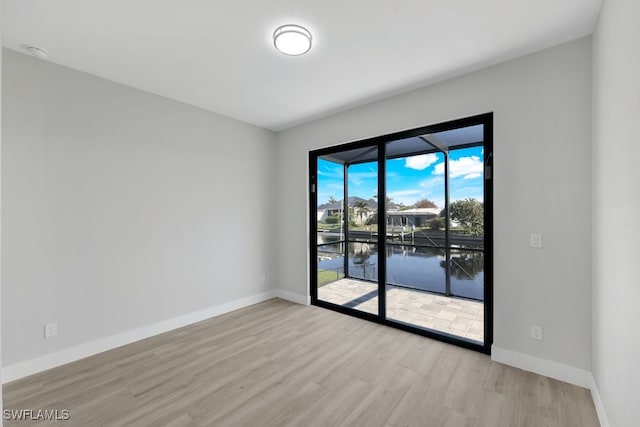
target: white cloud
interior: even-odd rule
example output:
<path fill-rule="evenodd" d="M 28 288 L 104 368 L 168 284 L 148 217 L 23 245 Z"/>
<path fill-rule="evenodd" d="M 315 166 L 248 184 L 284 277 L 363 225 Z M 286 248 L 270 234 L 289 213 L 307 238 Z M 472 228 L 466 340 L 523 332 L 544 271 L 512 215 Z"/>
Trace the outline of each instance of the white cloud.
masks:
<path fill-rule="evenodd" d="M 393 202 L 397 204 L 402 203 L 407 206 L 414 204 L 417 201 L 425 198 L 431 200 L 438 206 L 443 206 L 444 202 L 444 179 L 440 176 L 430 176 L 429 178 L 422 180 L 416 184 L 412 182 L 412 187 L 409 188 L 403 187 L 398 188 L 394 186 L 394 189 L 388 191 L 387 196 L 391 198 Z"/>
<path fill-rule="evenodd" d="M 318 168 L 317 172 L 318 176 L 322 176 L 330 178 L 337 178 L 342 179 L 343 177 L 344 171 L 342 167 L 336 166 L 330 166 L 326 165 L 328 166 L 324 166 L 324 170 L 320 168 L 320 165 Z"/>
<path fill-rule="evenodd" d="M 407 157 L 405 161 L 405 167 L 417 170 L 423 170 L 430 166 L 438 160 L 437 154 L 424 154 L 415 156 Z"/>
<path fill-rule="evenodd" d="M 479 156 L 471 156 L 469 157 L 462 157 L 456 160 L 450 160 L 449 165 L 449 174 L 451 178 L 462 177 L 465 179 L 470 179 L 482 177 L 483 167 L 483 162 L 481 161 Z M 433 174 L 438 175 L 444 175 L 444 161 L 435 165 Z"/>
<path fill-rule="evenodd" d="M 451 190 L 451 202 L 452 202 L 469 198 L 474 198 L 479 201 L 483 203 L 483 194 L 484 188 L 481 183 L 476 181 L 474 186 L 473 181 L 463 180 L 452 181 Z"/>
<path fill-rule="evenodd" d="M 421 190 L 397 190 L 399 191 L 394 191 L 387 193 L 387 197 L 389 197 L 393 199 L 402 198 L 409 196 L 415 196 L 420 195 L 424 192 Z"/>
<path fill-rule="evenodd" d="M 377 181 L 378 174 L 374 171 L 375 172 L 355 172 L 349 173 L 348 178 L 349 184 L 353 184 L 358 187 L 365 183 L 370 182 Z"/>
<path fill-rule="evenodd" d="M 423 191 L 428 192 L 438 191 L 439 192 L 444 192 L 444 177 L 432 177 L 427 179 L 420 181 L 418 185 Z"/>
<path fill-rule="evenodd" d="M 328 189 L 336 190 L 342 192 L 343 192 L 344 187 L 342 182 L 337 182 L 331 183 L 331 182 L 321 186 Z"/>

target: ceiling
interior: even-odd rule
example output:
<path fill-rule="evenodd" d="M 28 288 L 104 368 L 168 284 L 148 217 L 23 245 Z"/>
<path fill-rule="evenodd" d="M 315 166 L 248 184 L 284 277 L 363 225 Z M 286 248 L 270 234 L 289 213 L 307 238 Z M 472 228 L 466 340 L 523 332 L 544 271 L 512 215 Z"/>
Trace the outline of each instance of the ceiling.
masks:
<path fill-rule="evenodd" d="M 5 47 L 23 52 L 27 43 L 49 50 L 49 61 L 193 105 L 266 128 L 278 131 L 350 108 L 400 93 L 591 34 L 597 21 L 601 0 L 203 0 L 3 0 L 3 41 Z M 272 32 L 286 22 L 303 25 L 313 33 L 313 48 L 306 56 L 286 57 L 273 48 Z"/>

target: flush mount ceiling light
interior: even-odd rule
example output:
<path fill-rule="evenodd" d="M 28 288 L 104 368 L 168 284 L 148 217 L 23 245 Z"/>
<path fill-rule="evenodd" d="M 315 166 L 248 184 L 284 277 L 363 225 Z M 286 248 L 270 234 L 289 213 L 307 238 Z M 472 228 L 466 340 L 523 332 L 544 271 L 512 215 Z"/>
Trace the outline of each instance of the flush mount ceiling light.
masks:
<path fill-rule="evenodd" d="M 287 55 L 296 56 L 305 54 L 310 50 L 312 42 L 312 37 L 310 32 L 302 26 L 291 24 L 279 26 L 273 34 L 274 46 L 281 52 Z"/>

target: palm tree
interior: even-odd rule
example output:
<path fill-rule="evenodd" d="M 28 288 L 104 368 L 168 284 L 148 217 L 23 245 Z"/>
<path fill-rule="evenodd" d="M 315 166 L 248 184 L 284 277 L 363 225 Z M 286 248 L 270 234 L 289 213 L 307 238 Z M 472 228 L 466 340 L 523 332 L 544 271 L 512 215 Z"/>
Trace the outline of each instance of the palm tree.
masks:
<path fill-rule="evenodd" d="M 354 204 L 354 208 L 356 209 L 357 215 L 360 220 L 360 225 L 364 225 L 364 220 L 368 215 L 368 214 L 371 210 L 367 202 L 365 201 L 359 201 Z"/>

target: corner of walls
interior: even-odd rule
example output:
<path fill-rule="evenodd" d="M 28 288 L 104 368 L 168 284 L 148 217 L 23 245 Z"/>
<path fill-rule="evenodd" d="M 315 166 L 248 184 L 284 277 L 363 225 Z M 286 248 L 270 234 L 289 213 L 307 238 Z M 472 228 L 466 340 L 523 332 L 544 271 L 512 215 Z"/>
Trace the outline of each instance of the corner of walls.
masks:
<path fill-rule="evenodd" d="M 594 404 L 598 418 L 600 423 L 600 427 L 610 427 L 611 425 L 608 418 L 605 407 L 602 400 L 597 384 L 593 375 L 591 375 L 591 384 L 589 388 L 591 393 Z"/>
<path fill-rule="evenodd" d="M 493 345 L 490 359 L 497 362 L 548 377 L 579 386 L 585 388 L 591 388 L 593 380 L 590 371 L 571 366 L 554 361 L 507 349 Z"/>
<path fill-rule="evenodd" d="M 498 347 L 494 345 L 492 348 L 491 358 L 493 361 L 551 378 L 585 388 L 590 390 L 601 427 L 608 427 L 610 426 L 602 400 L 595 380 L 592 372 L 563 364 L 553 361 Z"/>
<path fill-rule="evenodd" d="M 600 391 L 598 387 L 597 374 L 597 355 L 599 339 L 598 316 L 598 288 L 599 282 L 598 278 L 599 270 L 598 262 L 599 254 L 599 205 L 600 199 L 599 190 L 599 176 L 598 114 L 599 110 L 598 87 L 599 69 L 598 65 L 599 53 L 599 43 L 598 30 L 602 18 L 600 14 L 592 39 L 592 138 L 591 142 L 592 160 L 592 237 L 591 250 L 592 254 L 591 273 L 592 281 L 591 285 L 592 303 L 592 325 L 591 359 L 592 381 L 591 392 L 594 403 L 601 427 L 606 427 L 610 426 Z"/>
<path fill-rule="evenodd" d="M 278 167 L 277 144 L 277 133 L 273 131 L 269 131 L 269 149 L 262 160 L 268 163 L 268 175 L 265 179 L 267 183 L 266 187 L 269 192 L 267 199 L 265 230 L 267 234 L 262 246 L 262 252 L 266 265 L 266 285 L 268 290 L 275 292 L 279 289 L 280 285 L 278 274 L 278 253 L 276 247 L 279 236 L 277 226 L 279 205 L 278 196 Z"/>
<path fill-rule="evenodd" d="M 2 247 L 1 243 L 2 229 L 1 225 L 2 223 L 2 196 L 1 191 L 2 185 L 2 163 L 1 159 L 2 147 L 2 128 L 1 124 L 2 110 L 1 106 L 2 104 L 2 50 L 2 23 L 3 19 L 2 7 L 3 3 L 0 1 L 0 367 L 2 366 L 2 315 L 1 311 L 2 303 Z M 2 387 L 0 386 L 0 413 L 3 413 L 3 404 Z M 1 386 L 3 380 L 1 370 L 0 368 L 0 384 Z M 3 417 L 0 417 L 0 427 L 3 425 Z"/>
<path fill-rule="evenodd" d="M 277 202 L 275 227 L 276 231 L 276 238 L 273 252 L 277 254 L 274 264 L 276 269 L 277 291 L 282 298 L 301 304 L 310 304 L 309 279 L 306 273 L 300 274 L 302 265 L 307 272 L 309 267 L 308 222 L 308 195 L 306 191 L 308 179 L 307 175 L 309 147 L 292 146 L 281 137 L 289 131 L 282 131 L 276 134 L 276 176 Z M 304 194 L 304 202 L 300 202 L 297 198 L 300 194 Z M 291 170 L 295 170 L 295 179 L 291 178 Z M 291 239 L 295 239 L 296 243 L 292 244 Z M 302 146 L 304 141 L 298 141 Z"/>
<path fill-rule="evenodd" d="M 287 300 L 298 304 L 305 305 L 310 305 L 310 297 L 302 295 L 282 289 L 275 289 L 275 296 L 279 298 Z"/>

